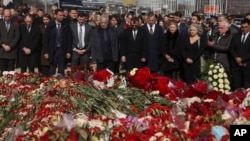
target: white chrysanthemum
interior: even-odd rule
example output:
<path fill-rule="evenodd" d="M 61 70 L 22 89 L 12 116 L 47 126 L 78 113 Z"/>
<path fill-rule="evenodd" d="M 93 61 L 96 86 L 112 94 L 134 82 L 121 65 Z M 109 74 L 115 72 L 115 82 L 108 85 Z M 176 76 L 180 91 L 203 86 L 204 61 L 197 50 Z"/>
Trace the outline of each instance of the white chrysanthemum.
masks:
<path fill-rule="evenodd" d="M 220 90 L 216 87 L 212 88 L 216 91 Z"/>
<path fill-rule="evenodd" d="M 212 82 L 213 78 L 212 80 L 212 77 L 208 77 L 208 81 Z"/>
<path fill-rule="evenodd" d="M 230 89 L 230 87 L 227 83 L 224 87 L 228 90 Z"/>
<path fill-rule="evenodd" d="M 213 73 L 217 73 L 218 72 L 216 68 L 215 70 L 214 68 Z"/>
<path fill-rule="evenodd" d="M 213 74 L 211 70 L 209 72 L 208 70 L 208 75 L 212 75 Z"/>
<path fill-rule="evenodd" d="M 222 68 L 220 68 L 219 71 L 220 73 L 224 73 L 224 69 Z"/>
<path fill-rule="evenodd" d="M 221 73 L 219 73 L 218 76 L 219 78 L 223 78 L 223 74 Z"/>
<path fill-rule="evenodd" d="M 218 85 L 218 83 L 217 82 L 213 82 L 212 84 L 214 87 Z"/>
<path fill-rule="evenodd" d="M 218 65 L 216 65 L 215 68 L 217 70 L 221 67 Z"/>
<path fill-rule="evenodd" d="M 219 85 L 220 90 L 221 89 L 225 88 L 224 87 L 224 86 L 221 82 Z"/>
<path fill-rule="evenodd" d="M 226 79 L 228 77 L 227 74 L 228 73 L 223 73 L 223 75 Z"/>
<path fill-rule="evenodd" d="M 223 79 L 219 79 L 218 82 L 221 84 L 223 84 L 224 80 L 223 82 Z"/>
<path fill-rule="evenodd" d="M 218 75 L 215 74 L 213 77 L 214 79 L 218 79 Z"/>
<path fill-rule="evenodd" d="M 210 64 L 210 69 L 214 68 L 214 67 L 213 63 L 211 66 Z"/>
<path fill-rule="evenodd" d="M 230 83 L 228 79 L 224 79 L 225 84 L 229 84 Z"/>
<path fill-rule="evenodd" d="M 224 89 L 219 89 L 220 92 L 224 93 L 225 92 Z"/>
<path fill-rule="evenodd" d="M 232 93 L 228 90 L 224 90 L 226 91 L 224 92 L 226 95 L 230 95 Z"/>

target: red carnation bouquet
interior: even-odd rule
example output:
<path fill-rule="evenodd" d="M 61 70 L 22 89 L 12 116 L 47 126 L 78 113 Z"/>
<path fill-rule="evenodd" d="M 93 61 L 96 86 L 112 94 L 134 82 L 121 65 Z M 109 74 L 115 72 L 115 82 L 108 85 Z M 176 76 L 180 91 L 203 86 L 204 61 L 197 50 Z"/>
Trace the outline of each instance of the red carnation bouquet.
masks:
<path fill-rule="evenodd" d="M 131 86 L 143 89 L 147 91 L 149 90 L 151 86 L 151 82 L 153 78 L 153 77 L 150 72 L 150 69 L 146 67 L 142 68 L 139 69 L 135 68 L 131 71 L 130 72 L 128 75 L 128 80 L 131 85 Z"/>

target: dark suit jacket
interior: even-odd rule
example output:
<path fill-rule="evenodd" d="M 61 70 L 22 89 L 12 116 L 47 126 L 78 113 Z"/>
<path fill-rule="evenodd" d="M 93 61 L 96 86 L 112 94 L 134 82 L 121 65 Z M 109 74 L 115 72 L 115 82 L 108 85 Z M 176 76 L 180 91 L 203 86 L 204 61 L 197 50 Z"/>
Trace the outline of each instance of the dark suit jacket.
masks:
<path fill-rule="evenodd" d="M 39 61 L 40 57 L 40 53 L 38 52 L 40 47 L 39 44 L 41 41 L 41 35 L 39 26 L 33 24 L 29 33 L 26 24 L 21 24 L 20 27 L 20 42 L 18 54 L 18 62 L 17 64 L 21 67 L 25 67 L 28 65 L 27 62 L 27 56 L 22 49 L 25 47 L 30 49 L 31 50 L 31 54 L 29 55 L 30 63 L 30 67 L 34 67 L 38 66 Z"/>
<path fill-rule="evenodd" d="M 149 67 L 151 71 L 159 71 L 160 68 L 161 58 L 163 54 L 162 51 L 162 44 L 163 34 L 163 30 L 159 25 L 155 24 L 155 28 L 154 33 L 155 34 L 151 35 L 150 34 L 147 24 L 146 24 L 141 27 L 145 30 L 147 36 L 148 42 L 148 67 Z"/>
<path fill-rule="evenodd" d="M 241 38 L 242 34 L 240 32 L 239 34 L 235 34 L 232 39 L 230 44 L 229 51 L 230 49 L 230 54 L 232 58 L 232 67 L 235 68 L 239 67 L 235 61 L 236 56 L 237 57 L 241 57 L 243 61 L 243 62 L 246 66 L 247 69 L 250 69 L 250 35 L 248 35 L 247 39 L 246 39 L 244 44 L 241 43 Z"/>
<path fill-rule="evenodd" d="M 20 36 L 19 30 L 19 26 L 15 23 L 10 23 L 10 28 L 8 32 L 7 31 L 6 26 L 4 21 L 1 21 L 0 24 L 0 46 L 1 44 L 0 51 L 0 58 L 7 59 L 16 59 L 17 55 L 17 47 Z M 10 46 L 11 48 L 12 49 L 8 52 L 4 51 L 3 47 L 2 49 L 2 44 L 6 44 Z"/>
<path fill-rule="evenodd" d="M 216 60 L 222 64 L 228 72 L 230 67 L 229 64 L 229 60 L 228 56 L 229 52 L 229 47 L 231 39 L 232 39 L 233 33 L 229 32 L 231 31 L 229 29 L 225 34 L 225 35 L 221 37 L 219 41 L 218 40 L 219 36 L 220 37 L 219 33 L 215 34 L 215 35 L 214 39 L 215 43 L 212 47 L 212 48 L 214 52 L 215 54 L 216 52 Z"/>
<path fill-rule="evenodd" d="M 49 23 L 48 27 L 46 29 L 44 37 L 44 54 L 49 54 L 49 61 L 52 62 L 53 60 L 53 56 L 55 52 L 56 48 L 56 23 L 54 19 L 53 21 Z M 65 55 L 67 54 L 65 53 L 72 53 L 72 36 L 70 28 L 68 24 L 63 22 L 62 23 L 61 27 L 62 33 L 62 48 Z"/>
<path fill-rule="evenodd" d="M 141 59 L 142 58 L 147 58 L 148 50 L 148 46 L 146 33 L 143 29 L 139 28 L 137 31 L 137 35 L 135 41 L 133 38 L 133 33 L 132 28 L 128 28 L 130 29 L 125 29 L 122 36 L 121 51 L 121 56 L 125 56 L 126 58 L 126 66 L 127 70 L 130 70 L 134 68 L 134 67 L 138 67 L 137 68 L 142 66 Z"/>
<path fill-rule="evenodd" d="M 79 41 L 78 32 L 78 23 L 71 22 L 73 23 L 70 24 L 70 26 L 72 33 L 73 40 L 72 41 L 72 49 L 71 47 L 72 51 L 74 48 L 78 48 Z M 86 24 L 85 25 L 85 31 L 84 40 L 85 44 L 84 49 L 86 49 L 87 52 L 90 52 L 90 46 L 91 48 L 90 41 L 91 36 L 92 28 L 90 25 Z"/>
<path fill-rule="evenodd" d="M 94 61 L 100 62 L 98 63 L 104 62 L 106 56 L 105 54 L 105 50 L 104 46 L 105 42 L 103 37 L 101 33 L 101 27 L 98 27 L 93 30 L 91 38 L 91 55 Z M 108 27 L 108 29 L 107 29 L 111 39 L 110 47 L 112 51 L 113 52 L 109 55 L 113 55 L 110 57 L 114 60 L 112 61 L 118 61 L 118 48 L 119 48 L 117 32 L 112 28 Z"/>

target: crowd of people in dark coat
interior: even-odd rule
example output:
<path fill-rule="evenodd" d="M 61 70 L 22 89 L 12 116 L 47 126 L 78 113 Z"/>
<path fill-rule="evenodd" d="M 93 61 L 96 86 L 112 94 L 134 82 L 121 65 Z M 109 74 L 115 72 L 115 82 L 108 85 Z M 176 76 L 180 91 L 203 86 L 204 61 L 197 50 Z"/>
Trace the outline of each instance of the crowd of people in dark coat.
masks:
<path fill-rule="evenodd" d="M 73 73 L 78 70 L 88 69 L 91 63 L 95 63 L 97 70 L 108 68 L 115 73 L 119 73 L 122 68 L 128 72 L 134 68 L 149 67 L 152 73 L 158 73 L 175 79 L 179 79 L 183 80 L 189 84 L 198 80 L 201 72 L 201 64 L 203 59 L 212 59 L 222 64 L 230 77 L 231 77 L 233 89 L 250 87 L 250 38 L 249 34 L 250 28 L 250 14 L 246 14 L 246 18 L 241 21 L 241 26 L 237 27 L 234 23 L 234 17 L 226 15 L 213 16 L 208 20 L 199 12 L 193 12 L 190 19 L 186 19 L 181 12 L 170 13 L 163 16 L 157 12 L 142 13 L 138 15 L 131 11 L 124 14 L 111 14 L 104 11 L 103 8 L 99 11 L 92 11 L 87 14 L 74 8 L 66 9 L 58 9 L 54 4 L 51 8 L 51 13 L 44 13 L 43 9 L 35 7 L 28 9 L 26 4 L 21 7 L 13 8 L 0 7 L 0 46 L 0 68 L 1 74 L 5 71 L 11 71 L 21 67 L 21 73 L 27 72 L 34 73 L 36 67 L 43 76 L 51 76 L 57 73 L 63 75 L 69 63 Z"/>

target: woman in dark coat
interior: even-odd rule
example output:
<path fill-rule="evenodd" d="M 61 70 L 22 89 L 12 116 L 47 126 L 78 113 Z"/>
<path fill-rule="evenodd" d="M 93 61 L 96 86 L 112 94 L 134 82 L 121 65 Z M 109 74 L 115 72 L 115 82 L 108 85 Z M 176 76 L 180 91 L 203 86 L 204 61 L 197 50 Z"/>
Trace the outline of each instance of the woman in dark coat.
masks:
<path fill-rule="evenodd" d="M 182 77 L 187 84 L 193 83 L 193 82 L 197 81 L 198 78 L 200 74 L 201 67 L 201 63 L 200 58 L 203 53 L 204 48 L 206 45 L 206 38 L 205 40 L 202 36 L 202 28 L 200 25 L 196 24 L 191 24 L 189 28 L 189 36 L 185 37 L 183 41 L 182 42 L 182 55 L 183 63 L 182 61 L 183 69 Z"/>
<path fill-rule="evenodd" d="M 165 75 L 172 78 L 177 79 L 178 77 L 178 73 L 180 66 L 180 61 L 181 57 L 180 53 L 181 53 L 180 47 L 181 47 L 179 43 L 181 42 L 181 35 L 179 34 L 178 27 L 177 23 L 173 22 L 171 22 L 168 27 L 167 33 L 165 35 L 163 39 L 163 50 L 164 56 L 162 62 L 162 67 L 164 74 Z"/>
<path fill-rule="evenodd" d="M 51 16 L 49 14 L 45 14 L 43 17 L 43 23 L 40 27 L 40 31 L 42 35 L 42 46 L 41 51 L 42 51 L 40 55 L 40 70 L 39 70 L 42 75 L 44 76 L 48 76 L 50 75 L 49 72 L 49 60 L 45 58 L 43 54 L 44 54 L 44 43 L 43 45 L 44 39 L 44 34 L 48 24 L 49 24 L 50 20 L 51 20 Z"/>

